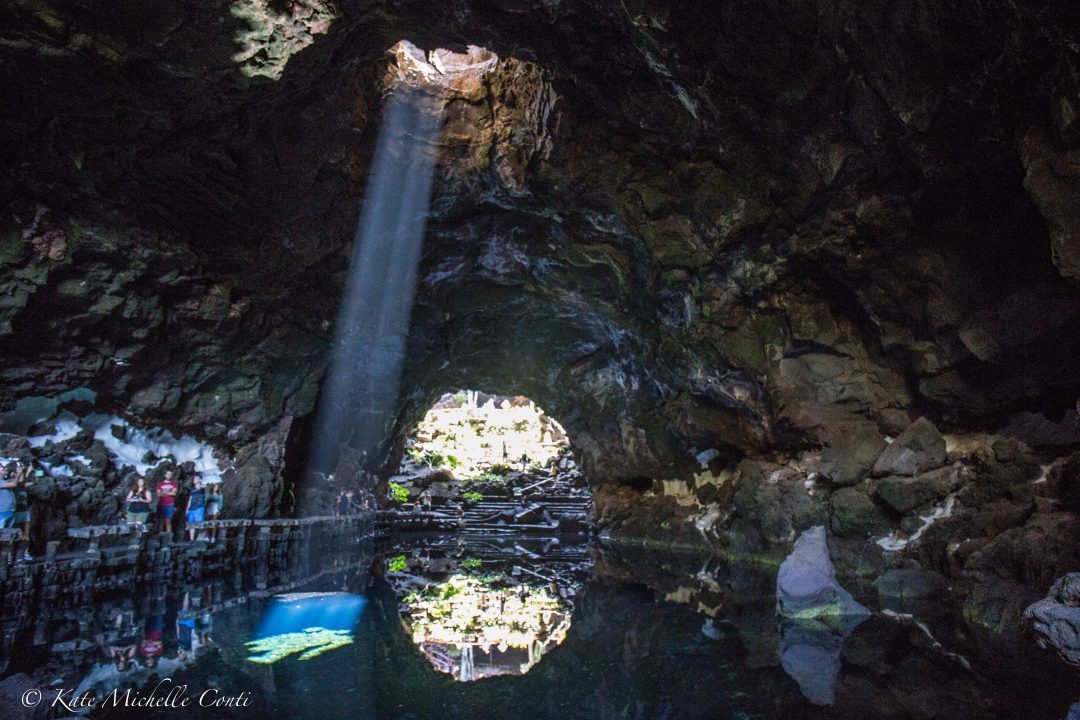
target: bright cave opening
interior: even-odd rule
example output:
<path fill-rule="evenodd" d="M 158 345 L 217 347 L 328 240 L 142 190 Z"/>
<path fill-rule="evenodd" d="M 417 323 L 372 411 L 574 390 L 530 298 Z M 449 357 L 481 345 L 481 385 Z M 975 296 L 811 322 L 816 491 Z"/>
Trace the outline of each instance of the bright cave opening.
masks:
<path fill-rule="evenodd" d="M 503 533 L 588 534 L 591 506 L 589 489 L 573 455 L 567 434 L 561 424 L 528 398 L 466 389 L 442 395 L 427 411 L 407 440 L 398 473 L 389 479 L 388 494 L 391 503 L 416 512 L 454 513 L 462 516 L 465 532 Z"/>

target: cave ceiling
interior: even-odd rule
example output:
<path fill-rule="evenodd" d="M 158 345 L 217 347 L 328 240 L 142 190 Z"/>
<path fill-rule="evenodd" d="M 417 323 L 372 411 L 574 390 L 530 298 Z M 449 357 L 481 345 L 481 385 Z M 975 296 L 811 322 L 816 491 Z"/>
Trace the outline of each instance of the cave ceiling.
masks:
<path fill-rule="evenodd" d="M 450 92 L 396 437 L 442 392 L 461 386 L 529 395 L 562 421 L 591 475 L 617 478 L 693 469 L 705 449 L 727 458 L 876 445 L 922 414 L 951 429 L 1013 430 L 1031 444 L 1057 444 L 1080 389 L 1080 149 L 1079 11 L 1065 3 L 974 0 L 697 2 L 206 0 L 184 3 L 6 0 L 0 38 L 0 196 L 5 200 L 0 251 L 0 404 L 88 385 L 120 412 L 239 447 L 259 441 L 315 406 L 378 125 L 379 109 L 391 80 L 415 82 L 415 62 L 446 63 L 471 52 L 476 64 Z M 404 39 L 420 54 L 391 50 Z M 840 462 L 830 473 L 858 472 Z"/>

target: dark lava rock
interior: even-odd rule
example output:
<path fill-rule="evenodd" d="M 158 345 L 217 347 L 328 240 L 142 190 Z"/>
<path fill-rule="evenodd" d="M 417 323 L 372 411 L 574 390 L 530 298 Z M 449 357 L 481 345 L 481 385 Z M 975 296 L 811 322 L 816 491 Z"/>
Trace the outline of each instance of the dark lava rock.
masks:
<path fill-rule="evenodd" d="M 0 681 L 0 708 L 4 708 L 4 717 L 8 720 L 32 720 L 35 715 L 35 707 L 26 707 L 23 701 L 23 697 L 26 692 L 37 687 L 28 675 L 21 673 L 16 673 Z"/>
<path fill-rule="evenodd" d="M 942 466 L 946 461 L 946 447 L 944 439 L 933 424 L 925 418 L 919 418 L 900 434 L 879 456 L 873 466 L 873 475 L 878 476 L 895 475 L 912 476 Z"/>
<path fill-rule="evenodd" d="M 1016 640 L 1022 626 L 1022 616 L 1027 606 L 1036 601 L 1056 579 L 1080 566 L 1080 520 L 1074 512 L 1034 513 L 1024 525 L 1001 533 L 970 555 L 963 568 L 964 582 L 971 588 L 963 606 L 963 616 L 970 629 L 979 637 L 992 638 L 995 643 L 1008 638 Z"/>
<path fill-rule="evenodd" d="M 930 571 L 907 569 L 892 569 L 887 571 L 873 583 L 880 596 L 905 600 L 930 598 L 938 596 L 946 590 L 948 586 L 946 579 L 938 573 Z"/>
<path fill-rule="evenodd" d="M 911 477 L 894 476 L 883 478 L 878 485 L 877 494 L 894 509 L 902 514 L 907 514 L 925 505 L 942 499 L 962 485 L 964 481 L 960 465 L 954 465 Z"/>
<path fill-rule="evenodd" d="M 822 525 L 828 522 L 828 504 L 823 495 L 811 495 L 805 485 L 805 476 L 789 468 L 770 464 L 750 461 L 740 463 L 735 481 L 734 505 L 739 518 L 737 530 L 753 529 L 758 532 L 764 541 L 771 546 L 784 545 L 793 541 L 799 533 L 814 525 Z"/>
<path fill-rule="evenodd" d="M 830 519 L 832 531 L 839 537 L 863 538 L 875 531 L 887 527 L 887 521 L 872 500 L 861 489 L 851 488 L 842 488 L 833 493 L 830 498 Z"/>
<path fill-rule="evenodd" d="M 841 434 L 822 453 L 821 471 L 839 485 L 851 485 L 856 483 L 868 473 L 886 446 L 883 438 L 876 433 L 860 433 L 854 432 Z"/>
<path fill-rule="evenodd" d="M 1062 507 L 1075 511 L 1080 511 L 1080 451 L 1056 462 L 1047 472 L 1047 490 L 1053 495 L 1060 499 Z"/>

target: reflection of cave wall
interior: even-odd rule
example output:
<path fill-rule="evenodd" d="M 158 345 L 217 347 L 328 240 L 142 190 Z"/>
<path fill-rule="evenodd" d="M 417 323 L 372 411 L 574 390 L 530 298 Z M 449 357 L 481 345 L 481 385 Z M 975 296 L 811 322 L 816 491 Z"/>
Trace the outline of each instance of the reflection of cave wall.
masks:
<path fill-rule="evenodd" d="M 707 575 L 698 558 L 602 556 L 593 577 L 581 593 L 565 643 L 551 651 L 525 676 L 488 678 L 474 683 L 459 683 L 434 670 L 414 646 L 398 621 L 396 599 L 388 589 L 378 592 L 361 629 L 373 644 L 375 662 L 372 669 L 379 680 L 374 700 L 376 712 L 412 713 L 419 717 L 623 717 L 717 718 L 734 716 L 864 718 L 870 706 L 882 717 L 906 717 L 911 711 L 905 700 L 919 687 L 919 711 L 950 717 L 989 717 L 988 697 L 1024 712 L 1040 707 L 1052 718 L 1072 700 L 1053 676 L 1032 675 L 1025 685 L 1014 677 L 1000 689 L 980 687 L 927 644 L 920 629 L 885 617 L 872 618 L 848 637 L 841 657 L 836 706 L 817 709 L 810 707 L 779 663 L 773 574 L 758 568 L 709 566 Z"/>

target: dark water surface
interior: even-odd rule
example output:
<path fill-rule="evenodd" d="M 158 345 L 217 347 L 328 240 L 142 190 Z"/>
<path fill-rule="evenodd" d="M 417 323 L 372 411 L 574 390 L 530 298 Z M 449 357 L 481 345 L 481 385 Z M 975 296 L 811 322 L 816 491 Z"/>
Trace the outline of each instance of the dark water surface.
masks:
<path fill-rule="evenodd" d="M 856 593 L 876 612 L 854 628 L 778 622 L 774 610 L 775 571 L 763 566 L 735 566 L 710 558 L 594 547 L 565 538 L 489 540 L 429 536 L 375 548 L 357 545 L 207 580 L 152 583 L 74 602 L 7 610 L 2 676 L 24 673 L 43 691 L 38 717 L 81 715 L 97 718 L 274 718 L 331 720 L 337 718 L 657 718 L 1065 718 L 1080 692 L 1078 677 L 1006 655 L 981 657 L 963 639 L 945 606 L 883 610 L 868 593 Z M 109 659 L 109 647 L 134 656 L 130 664 Z M 72 711 L 53 702 L 59 692 Z"/>

